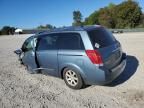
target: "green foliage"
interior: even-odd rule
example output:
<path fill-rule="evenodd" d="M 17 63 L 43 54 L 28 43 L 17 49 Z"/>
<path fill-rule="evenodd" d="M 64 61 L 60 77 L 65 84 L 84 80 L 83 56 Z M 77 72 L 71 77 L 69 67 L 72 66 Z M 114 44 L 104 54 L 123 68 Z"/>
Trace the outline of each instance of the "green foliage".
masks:
<path fill-rule="evenodd" d="M 144 12 L 141 16 L 141 18 L 140 25 L 137 27 L 142 28 L 144 27 Z"/>
<path fill-rule="evenodd" d="M 138 4 L 138 3 L 135 2 L 130 0 L 128 1 L 126 1 L 118 5 L 116 10 L 117 12 L 116 16 L 117 20 L 117 24 L 116 27 L 119 28 L 133 28 L 140 24 L 140 20 L 142 13 L 141 9 Z"/>
<path fill-rule="evenodd" d="M 80 11 L 73 11 L 73 19 L 74 21 L 72 25 L 75 26 L 81 26 L 82 24 L 82 15 Z"/>
<path fill-rule="evenodd" d="M 96 11 L 89 16 L 89 17 L 85 19 L 84 24 L 85 25 L 90 25 L 99 24 L 98 19 L 99 13 L 100 12 Z"/>
<path fill-rule="evenodd" d="M 109 9 L 113 9 L 116 5 L 112 3 L 109 3 L 108 7 Z"/>
<path fill-rule="evenodd" d="M 36 28 L 39 29 L 49 29 L 50 30 L 55 28 L 57 27 L 50 25 L 52 24 L 47 24 L 45 25 L 41 25 Z"/>
<path fill-rule="evenodd" d="M 143 22 L 142 12 L 140 7 L 139 6 L 137 2 L 130 0 L 126 1 L 125 1 L 118 5 L 113 4 L 111 3 L 106 7 L 102 8 L 97 11 L 96 11 L 90 15 L 90 16 L 85 19 L 84 24 L 84 25 L 88 25 L 99 24 L 105 26 L 109 28 L 133 28 L 141 24 L 141 22 Z"/>
<path fill-rule="evenodd" d="M 1 30 L 1 35 L 13 35 L 15 31 L 15 28 L 13 27 L 8 26 L 4 26 Z"/>
<path fill-rule="evenodd" d="M 114 20 L 112 16 L 111 12 L 106 6 L 105 8 L 101 8 L 99 11 L 98 21 L 100 24 L 105 26 L 109 28 L 115 28 L 115 25 Z"/>

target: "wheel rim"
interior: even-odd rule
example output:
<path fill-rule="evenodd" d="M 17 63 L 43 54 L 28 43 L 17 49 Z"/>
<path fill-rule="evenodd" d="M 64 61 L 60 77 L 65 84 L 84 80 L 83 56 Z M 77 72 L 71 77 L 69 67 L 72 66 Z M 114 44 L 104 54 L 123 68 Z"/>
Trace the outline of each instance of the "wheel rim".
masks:
<path fill-rule="evenodd" d="M 67 83 L 72 86 L 76 86 L 78 83 L 78 79 L 77 75 L 74 71 L 70 70 L 67 70 L 69 71 L 66 71 L 65 75 Z"/>

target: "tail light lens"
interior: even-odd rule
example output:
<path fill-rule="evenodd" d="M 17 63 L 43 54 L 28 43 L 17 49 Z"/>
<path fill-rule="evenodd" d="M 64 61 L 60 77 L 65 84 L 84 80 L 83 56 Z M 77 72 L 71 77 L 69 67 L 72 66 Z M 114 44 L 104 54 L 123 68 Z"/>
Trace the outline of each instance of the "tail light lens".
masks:
<path fill-rule="evenodd" d="M 98 66 L 103 66 L 102 58 L 101 57 L 100 53 L 96 50 L 86 50 L 86 53 L 89 58 L 93 64 L 100 65 Z"/>

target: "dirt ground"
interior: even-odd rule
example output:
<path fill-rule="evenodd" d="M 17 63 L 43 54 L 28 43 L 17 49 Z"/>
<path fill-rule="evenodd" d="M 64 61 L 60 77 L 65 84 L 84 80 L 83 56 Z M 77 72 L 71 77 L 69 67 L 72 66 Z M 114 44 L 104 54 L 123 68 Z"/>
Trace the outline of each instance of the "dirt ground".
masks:
<path fill-rule="evenodd" d="M 28 74 L 24 67 L 19 64 L 17 57 L 13 52 L 13 51 L 21 46 L 25 38 L 30 35 L 12 36 L 1 36 L 0 39 L 0 108 L 57 108 L 55 107 L 62 108 L 129 108 L 127 107 L 134 108 L 142 108 L 144 105 L 144 32 L 142 33 L 131 33 L 115 34 L 115 37 L 121 42 L 123 49 L 127 54 L 127 65 L 125 70 L 120 77 L 119 77 L 114 81 L 110 84 L 106 86 L 99 86 L 95 85 L 79 90 L 73 90 L 69 88 L 65 85 L 64 81 L 58 78 L 53 77 L 40 74 Z"/>

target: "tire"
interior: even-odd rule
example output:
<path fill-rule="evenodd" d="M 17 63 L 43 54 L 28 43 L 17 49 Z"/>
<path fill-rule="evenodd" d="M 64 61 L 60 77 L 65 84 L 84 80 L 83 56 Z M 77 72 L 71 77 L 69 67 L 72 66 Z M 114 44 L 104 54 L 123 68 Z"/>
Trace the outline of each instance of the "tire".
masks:
<path fill-rule="evenodd" d="M 63 78 L 67 86 L 73 89 L 81 89 L 84 85 L 84 83 L 81 76 L 79 75 L 81 74 L 77 74 L 79 73 L 74 70 L 67 68 L 65 70 L 64 68 L 63 74 Z"/>

